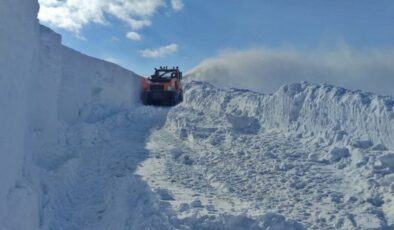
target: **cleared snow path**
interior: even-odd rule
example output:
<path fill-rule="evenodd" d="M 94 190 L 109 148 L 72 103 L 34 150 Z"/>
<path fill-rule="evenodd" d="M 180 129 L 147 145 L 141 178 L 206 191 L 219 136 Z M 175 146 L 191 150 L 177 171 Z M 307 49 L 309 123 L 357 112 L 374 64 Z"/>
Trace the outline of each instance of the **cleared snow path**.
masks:
<path fill-rule="evenodd" d="M 206 83 L 193 82 L 187 86 L 185 103 L 171 110 L 165 126 L 152 134 L 146 147 L 151 151 L 151 157 L 138 169 L 138 173 L 154 188 L 162 194 L 162 199 L 168 200 L 180 218 L 211 216 L 213 218 L 225 214 L 248 216 L 257 220 L 268 213 L 276 215 L 280 219 L 290 218 L 312 229 L 394 229 L 394 215 L 394 174 L 392 162 L 394 155 L 387 146 L 392 146 L 393 124 L 393 100 L 328 86 L 310 85 L 306 83 L 292 85 L 284 87 L 275 94 L 267 96 L 243 90 L 220 90 Z M 281 229 L 291 228 L 287 226 Z"/>
<path fill-rule="evenodd" d="M 42 157 L 39 163 L 46 171 L 46 176 L 42 183 L 43 189 L 46 194 L 43 204 L 42 223 L 44 229 L 163 229 L 171 229 L 168 219 L 170 214 L 162 210 L 149 188 L 134 172 L 139 163 L 147 157 L 148 153 L 145 147 L 145 140 L 150 133 L 151 129 L 157 127 L 164 123 L 168 109 L 161 109 L 145 107 L 141 107 L 129 112 L 120 113 L 93 124 L 78 124 L 65 130 L 63 143 L 53 150 L 57 157 L 49 158 L 51 153 Z"/>
<path fill-rule="evenodd" d="M 218 215 L 214 218 L 207 216 L 192 216 L 180 219 L 177 210 L 172 209 L 170 204 L 171 196 L 166 190 L 157 190 L 150 187 L 135 173 L 139 164 L 146 160 L 150 153 L 145 143 L 152 131 L 161 128 L 167 118 L 168 108 L 138 107 L 131 111 L 113 114 L 101 119 L 94 117 L 87 120 L 96 122 L 90 123 L 80 123 L 63 129 L 59 132 L 60 138 L 58 146 L 44 146 L 40 154 L 35 160 L 43 174 L 41 185 L 44 194 L 42 202 L 42 211 L 40 215 L 40 221 L 42 229 L 55 230 L 59 229 L 76 230 L 82 229 L 87 230 L 155 229 L 159 230 L 170 229 L 192 230 L 225 229 L 259 229 L 263 228 L 280 229 L 302 229 L 302 225 L 286 220 L 281 216 L 276 214 L 268 214 L 261 217 L 258 221 L 250 218 L 245 215 Z M 165 145 L 173 145 L 172 140 L 164 137 Z"/>

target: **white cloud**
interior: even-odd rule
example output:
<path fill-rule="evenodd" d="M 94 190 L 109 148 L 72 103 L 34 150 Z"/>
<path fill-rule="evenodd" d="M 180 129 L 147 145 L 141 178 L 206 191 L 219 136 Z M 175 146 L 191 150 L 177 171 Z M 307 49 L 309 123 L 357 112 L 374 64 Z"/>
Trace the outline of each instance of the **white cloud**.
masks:
<path fill-rule="evenodd" d="M 135 30 L 138 30 L 151 25 L 151 21 L 147 19 L 141 20 L 137 20 L 130 18 L 128 19 L 123 20 L 126 21 L 131 28 Z"/>
<path fill-rule="evenodd" d="M 151 25 L 150 19 L 161 6 L 165 6 L 165 0 L 39 0 L 40 6 L 40 11 L 38 16 L 41 21 L 55 27 L 61 28 L 78 34 L 82 28 L 90 23 L 103 24 L 108 24 L 107 17 L 110 16 L 114 17 L 127 23 L 134 31 Z"/>
<path fill-rule="evenodd" d="M 184 5 L 183 0 L 171 0 L 171 3 L 172 7 L 175 11 L 179 11 L 183 9 Z"/>
<path fill-rule="evenodd" d="M 126 34 L 126 37 L 131 40 L 138 41 L 142 39 L 141 35 L 135 32 L 130 32 Z"/>
<path fill-rule="evenodd" d="M 264 93 L 273 93 L 282 85 L 295 82 L 306 81 L 316 83 L 326 83 L 353 89 L 360 89 L 385 95 L 389 94 L 394 95 L 394 54 L 393 50 L 355 50 L 345 45 L 333 49 L 309 51 L 310 52 L 293 49 L 264 49 L 266 48 L 240 51 L 224 51 L 216 57 L 205 60 L 188 74 L 191 79 L 205 80 L 214 84 L 220 87 L 231 87 L 248 89 Z"/>
<path fill-rule="evenodd" d="M 142 57 L 149 58 L 158 58 L 163 57 L 176 53 L 178 49 L 178 45 L 173 43 L 169 45 L 155 49 L 149 49 L 141 50 L 140 52 Z"/>

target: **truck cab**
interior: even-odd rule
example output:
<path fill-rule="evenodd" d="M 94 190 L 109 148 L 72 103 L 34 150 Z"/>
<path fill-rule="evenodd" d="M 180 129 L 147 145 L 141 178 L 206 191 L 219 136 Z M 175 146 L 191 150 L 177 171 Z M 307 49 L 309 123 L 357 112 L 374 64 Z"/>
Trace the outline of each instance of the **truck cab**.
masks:
<path fill-rule="evenodd" d="M 154 74 L 147 78 L 142 79 L 141 88 L 142 86 L 141 95 L 141 100 L 144 105 L 171 106 L 173 106 L 183 101 L 183 93 L 181 81 L 182 79 L 182 73 L 178 67 L 169 68 L 167 67 L 162 67 L 156 68 Z"/>

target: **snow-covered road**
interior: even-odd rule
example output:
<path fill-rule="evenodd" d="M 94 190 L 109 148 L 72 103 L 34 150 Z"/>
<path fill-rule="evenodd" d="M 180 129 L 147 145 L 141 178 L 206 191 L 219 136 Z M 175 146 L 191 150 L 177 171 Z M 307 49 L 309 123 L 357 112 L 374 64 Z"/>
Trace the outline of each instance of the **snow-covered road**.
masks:
<path fill-rule="evenodd" d="M 272 213 L 261 215 L 259 221 L 250 218 L 244 213 L 238 213 L 216 212 L 212 203 L 213 215 L 189 215 L 185 216 L 171 205 L 173 196 L 169 191 L 172 187 L 161 189 L 149 185 L 136 173 L 137 167 L 151 161 L 152 152 L 151 145 L 159 146 L 165 151 L 167 146 L 182 149 L 176 138 L 169 134 L 152 143 L 156 135 L 165 123 L 169 108 L 137 107 L 129 111 L 115 114 L 93 123 L 82 122 L 63 129 L 60 133 L 59 144 L 51 148 L 45 147 L 36 161 L 43 174 L 41 183 L 42 189 L 45 193 L 42 203 L 41 224 L 43 229 L 172 229 L 261 229 L 261 226 L 291 229 L 302 229 L 301 225 L 291 221 L 286 221 L 283 216 Z M 181 187 L 175 192 L 188 199 L 188 194 L 193 195 L 200 194 L 198 190 L 192 186 L 189 188 Z M 161 178 L 164 174 L 151 179 L 165 182 L 169 177 Z M 150 172 L 156 173 L 155 164 L 150 164 Z M 194 199 L 184 200 L 184 203 L 193 203 Z M 195 201 L 194 208 L 201 208 Z"/>
<path fill-rule="evenodd" d="M 51 148 L 45 147 L 36 161 L 43 173 L 42 189 L 45 193 L 40 221 L 44 229 L 302 229 L 385 229 L 393 229 L 393 211 L 394 177 L 392 142 L 387 136 L 393 135 L 391 127 L 393 109 L 391 99 L 360 94 L 341 89 L 304 83 L 286 86 L 273 95 L 265 95 L 243 90 L 226 90 L 215 88 L 207 83 L 193 82 L 186 86 L 185 103 L 173 108 L 161 108 L 137 106 L 129 111 L 110 114 L 105 117 L 93 118 L 61 129 L 59 143 Z M 370 123 L 383 121 L 388 127 L 365 132 L 363 117 L 365 113 L 369 114 Z M 353 120 L 341 122 L 342 126 L 338 126 L 339 117 L 351 116 Z M 331 104 L 317 107 L 313 104 L 329 99 Z M 339 106 L 352 101 L 352 109 Z M 353 127 L 358 122 L 361 127 Z"/>

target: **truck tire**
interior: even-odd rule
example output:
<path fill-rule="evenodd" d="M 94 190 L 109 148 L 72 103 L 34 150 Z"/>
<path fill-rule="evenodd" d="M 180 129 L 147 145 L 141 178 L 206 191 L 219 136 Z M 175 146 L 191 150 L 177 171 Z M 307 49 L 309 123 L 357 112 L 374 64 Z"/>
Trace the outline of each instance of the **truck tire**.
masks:
<path fill-rule="evenodd" d="M 153 101 L 152 96 L 150 92 L 145 92 L 142 98 L 143 98 L 143 104 L 146 105 L 153 105 Z"/>
<path fill-rule="evenodd" d="M 183 93 L 182 91 L 179 95 L 179 103 L 183 102 L 184 98 L 183 97 Z"/>
<path fill-rule="evenodd" d="M 177 93 L 172 93 L 171 95 L 171 99 L 170 106 L 174 106 L 178 103 L 178 99 L 177 95 L 178 97 Z"/>

